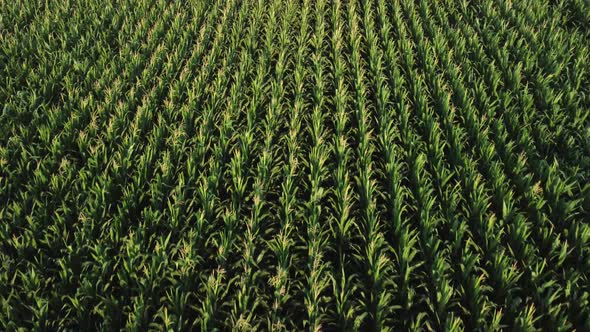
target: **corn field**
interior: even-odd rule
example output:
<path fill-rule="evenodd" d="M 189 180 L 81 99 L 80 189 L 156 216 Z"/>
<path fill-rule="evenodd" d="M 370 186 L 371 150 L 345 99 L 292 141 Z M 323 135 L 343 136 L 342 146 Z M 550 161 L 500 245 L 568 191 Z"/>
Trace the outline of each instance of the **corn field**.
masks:
<path fill-rule="evenodd" d="M 590 331 L 590 2 L 583 0 L 304 0 L 70 1 L 8 0 L 0 2 L 0 331 L 414 331 Z"/>

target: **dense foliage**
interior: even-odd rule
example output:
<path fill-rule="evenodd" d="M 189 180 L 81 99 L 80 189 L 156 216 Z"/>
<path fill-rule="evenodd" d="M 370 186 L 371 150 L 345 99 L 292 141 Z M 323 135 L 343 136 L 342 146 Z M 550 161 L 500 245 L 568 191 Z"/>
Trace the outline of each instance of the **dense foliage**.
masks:
<path fill-rule="evenodd" d="M 590 2 L 582 0 L 414 0 L 337 0 L 47 1 L 21 0 L 0 3 L 0 330 L 298 330 L 398 330 L 475 331 L 590 330 Z"/>

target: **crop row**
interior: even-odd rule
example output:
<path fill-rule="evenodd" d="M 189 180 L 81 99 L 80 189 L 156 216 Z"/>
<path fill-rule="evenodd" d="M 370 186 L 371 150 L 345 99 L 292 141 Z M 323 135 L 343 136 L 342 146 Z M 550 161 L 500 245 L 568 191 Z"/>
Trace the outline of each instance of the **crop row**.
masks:
<path fill-rule="evenodd" d="M 31 329 L 40 330 L 375 330 L 590 330 L 590 117 L 588 4 L 583 1 L 525 0 L 445 1 L 435 4 L 425 0 L 152 1 L 82 2 L 7 2 L 0 4 L 0 100 L 3 108 L 0 123 L 0 324 L 3 330 Z"/>

